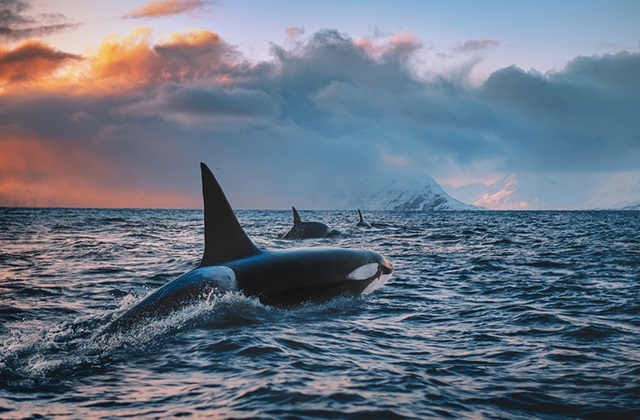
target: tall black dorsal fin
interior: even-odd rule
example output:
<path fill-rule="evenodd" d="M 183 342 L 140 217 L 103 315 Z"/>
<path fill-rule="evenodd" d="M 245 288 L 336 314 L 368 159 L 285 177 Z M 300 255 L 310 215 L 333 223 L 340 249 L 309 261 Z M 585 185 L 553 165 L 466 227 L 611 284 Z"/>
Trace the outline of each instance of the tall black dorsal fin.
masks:
<path fill-rule="evenodd" d="M 293 212 L 294 224 L 294 225 L 301 224 L 302 222 L 300 217 L 295 207 L 292 207 Z"/>
<path fill-rule="evenodd" d="M 219 184 L 210 170 L 205 164 L 201 162 L 202 184 L 204 207 L 204 230 L 205 244 L 204 253 L 200 266 L 211 266 L 253 255 L 260 252 L 243 230 L 234 213 Z"/>
<path fill-rule="evenodd" d="M 363 217 L 361 212 L 359 208 L 358 210 L 359 218 L 359 223 L 362 223 L 363 221 Z"/>

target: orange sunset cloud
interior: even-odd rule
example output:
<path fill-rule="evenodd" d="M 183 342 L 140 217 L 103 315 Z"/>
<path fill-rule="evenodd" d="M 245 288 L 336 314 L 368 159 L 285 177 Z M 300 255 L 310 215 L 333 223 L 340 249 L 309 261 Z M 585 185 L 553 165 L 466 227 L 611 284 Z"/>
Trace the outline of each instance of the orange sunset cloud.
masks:
<path fill-rule="evenodd" d="M 30 40 L 23 43 L 11 51 L 0 48 L 0 84 L 8 84 L 17 83 L 28 84 L 36 82 L 43 78 L 51 76 L 54 72 L 70 62 L 76 61 L 81 59 L 81 57 L 54 49 L 42 42 Z"/>
<path fill-rule="evenodd" d="M 40 41 L 27 41 L 12 50 L 0 49 L 0 86 L 0 94 L 30 87 L 41 89 L 62 90 L 68 94 L 110 92 L 130 89 L 135 86 L 171 81 L 181 82 L 198 78 L 208 78 L 225 81 L 230 70 L 237 65 L 237 52 L 215 33 L 203 30 L 192 30 L 188 32 L 172 34 L 164 41 L 154 45 L 151 28 L 137 28 L 126 37 L 111 36 L 106 38 L 95 52 L 89 53 L 84 57 L 59 51 Z"/>
<path fill-rule="evenodd" d="M 218 69 L 233 66 L 235 58 L 233 49 L 214 33 L 202 30 L 193 30 L 185 34 L 179 33 L 170 35 L 168 41 L 152 46 L 150 29 L 140 28 L 123 39 L 113 37 L 104 41 L 96 54 L 89 59 L 91 63 L 89 77 L 101 82 L 114 82 L 125 86 L 157 82 L 169 80 L 182 81 L 201 77 L 214 76 Z"/>
<path fill-rule="evenodd" d="M 157 57 L 151 47 L 151 31 L 147 28 L 139 28 L 125 38 L 112 36 L 105 39 L 95 55 L 90 57 L 90 79 L 104 80 L 109 79 L 122 82 L 126 84 L 150 82 L 159 78 L 162 72 L 157 63 Z"/>
<path fill-rule="evenodd" d="M 379 59 L 387 55 L 407 55 L 421 47 L 422 45 L 421 41 L 414 35 L 410 33 L 399 33 L 388 38 L 382 43 L 377 43 L 372 40 L 367 38 L 355 41 L 355 44 L 364 50 L 371 58 Z"/>
<path fill-rule="evenodd" d="M 124 15 L 125 17 L 134 18 L 143 18 L 165 16 L 173 15 L 182 13 L 200 8 L 207 3 L 203 1 L 193 0 L 167 0 L 165 1 L 153 1 L 139 8 L 133 10 Z"/>

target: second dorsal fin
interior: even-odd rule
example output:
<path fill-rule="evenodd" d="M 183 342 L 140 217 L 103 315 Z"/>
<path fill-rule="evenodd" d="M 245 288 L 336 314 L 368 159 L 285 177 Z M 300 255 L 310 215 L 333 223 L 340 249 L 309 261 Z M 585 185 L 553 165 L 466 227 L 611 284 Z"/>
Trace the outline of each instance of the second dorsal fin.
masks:
<path fill-rule="evenodd" d="M 226 262 L 253 255 L 260 252 L 243 230 L 236 217 L 220 186 L 210 170 L 205 164 L 201 162 L 202 184 L 204 207 L 204 230 L 205 244 L 204 253 L 200 266 L 207 266 L 218 265 Z"/>
<path fill-rule="evenodd" d="M 292 207 L 293 212 L 294 224 L 294 225 L 301 224 L 302 222 L 300 217 L 295 207 Z"/>

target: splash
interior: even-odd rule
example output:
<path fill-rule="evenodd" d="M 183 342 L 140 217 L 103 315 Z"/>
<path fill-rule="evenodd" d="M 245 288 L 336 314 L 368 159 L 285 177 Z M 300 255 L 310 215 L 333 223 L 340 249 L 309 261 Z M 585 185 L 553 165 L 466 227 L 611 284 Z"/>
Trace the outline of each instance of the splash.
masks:
<path fill-rule="evenodd" d="M 210 328 L 264 321 L 264 316 L 270 311 L 255 298 L 249 298 L 237 292 L 218 294 L 212 291 L 190 305 L 165 317 L 152 319 L 147 323 L 126 333 L 105 336 L 100 334 L 109 320 L 113 319 L 133 306 L 139 299 L 132 295 L 125 295 L 116 311 L 101 310 L 57 325 L 49 325 L 42 322 L 31 321 L 21 324 L 21 328 L 12 331 L 0 345 L 0 383 L 17 384 L 24 382 L 35 383 L 61 382 L 76 376 L 91 375 L 96 369 L 100 370 L 121 358 L 136 352 L 146 352 L 150 346 L 161 346 L 167 337 L 183 330 L 195 328 Z"/>

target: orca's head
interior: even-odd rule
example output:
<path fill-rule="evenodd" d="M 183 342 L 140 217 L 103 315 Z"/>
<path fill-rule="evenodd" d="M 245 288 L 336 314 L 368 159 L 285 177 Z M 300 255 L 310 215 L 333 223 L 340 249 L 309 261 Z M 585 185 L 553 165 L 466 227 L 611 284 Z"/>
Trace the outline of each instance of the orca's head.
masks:
<path fill-rule="evenodd" d="M 374 251 L 355 251 L 362 253 L 362 257 L 357 260 L 357 264 L 350 267 L 350 271 L 346 276 L 346 280 L 356 282 L 361 282 L 367 285 L 360 294 L 369 294 L 385 284 L 389 279 L 395 267 L 382 255 Z"/>

